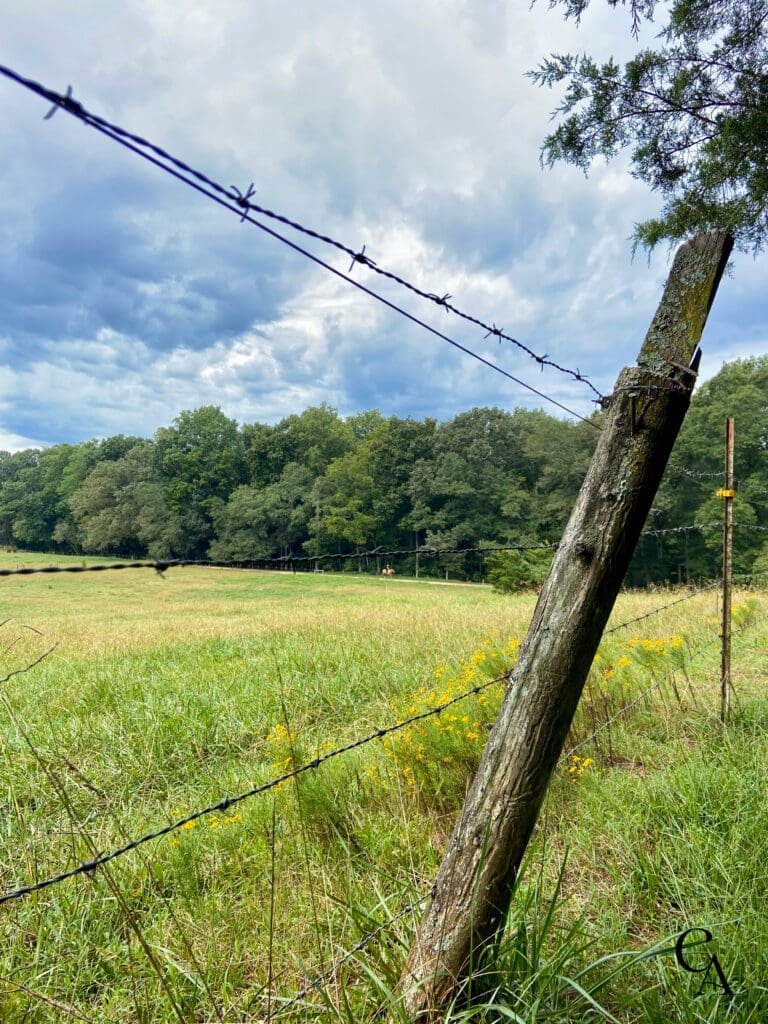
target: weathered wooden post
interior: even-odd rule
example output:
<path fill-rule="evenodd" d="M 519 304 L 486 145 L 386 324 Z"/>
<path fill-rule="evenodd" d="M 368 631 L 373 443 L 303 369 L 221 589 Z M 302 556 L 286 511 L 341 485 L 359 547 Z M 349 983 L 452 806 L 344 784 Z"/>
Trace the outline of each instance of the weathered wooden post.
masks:
<path fill-rule="evenodd" d="M 622 370 L 617 381 L 593 459 L 539 599 L 501 708 L 440 869 L 429 904 L 409 952 L 401 982 L 405 1008 L 418 1021 L 440 1021 L 442 1008 L 457 992 L 479 952 L 504 924 L 516 876 L 551 775 L 560 755 L 592 661 L 690 400 L 698 358 L 696 349 L 733 243 L 728 231 L 700 234 L 679 248 L 663 296 L 634 367 Z"/>

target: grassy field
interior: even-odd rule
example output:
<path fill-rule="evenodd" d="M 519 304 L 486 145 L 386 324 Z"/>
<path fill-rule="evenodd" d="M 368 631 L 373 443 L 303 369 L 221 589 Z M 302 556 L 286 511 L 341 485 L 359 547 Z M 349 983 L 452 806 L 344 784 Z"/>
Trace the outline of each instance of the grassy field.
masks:
<path fill-rule="evenodd" d="M 183 568 L 159 576 L 151 571 L 0 578 L 4 676 L 48 653 L 39 665 L 6 679 L 2 691 L 2 890 L 28 885 L 260 783 L 382 726 L 419 713 L 510 667 L 532 611 L 534 597 L 502 598 L 486 588 L 345 575 L 304 575 Z M 735 645 L 736 708 L 726 731 L 717 724 L 718 599 L 712 591 L 618 633 L 601 649 L 570 745 L 599 734 L 566 759 L 551 786 L 506 937 L 493 964 L 499 1010 L 487 992 L 453 1014 L 455 1020 L 600 1020 L 568 976 L 620 1021 L 768 1020 L 768 925 L 766 915 L 768 708 L 765 685 L 766 599 L 740 594 Z M 100 869 L 1 906 L 0 1020 L 39 1022 L 261 1021 L 362 937 L 427 892 L 500 698 L 498 684 L 424 722 L 340 756 L 280 787 L 197 820 Z M 315 993 L 276 1019 L 305 1021 L 372 1021 L 396 975 L 414 925 L 413 915 L 403 917 Z M 623 954 L 669 948 L 669 936 L 691 926 L 708 927 L 734 997 L 712 987 L 696 996 L 703 977 L 683 972 L 669 951 L 644 959 Z M 622 594 L 613 620 L 632 619 L 678 595 Z M 48 563 L 43 556 L 5 554 L 0 567 Z M 634 701 L 637 706 L 606 729 L 603 722 Z"/>

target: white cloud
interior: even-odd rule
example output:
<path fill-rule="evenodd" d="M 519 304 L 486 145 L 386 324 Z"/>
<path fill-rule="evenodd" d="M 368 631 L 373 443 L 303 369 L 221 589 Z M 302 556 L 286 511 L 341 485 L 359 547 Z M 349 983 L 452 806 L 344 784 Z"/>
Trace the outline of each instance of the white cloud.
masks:
<path fill-rule="evenodd" d="M 608 391 L 621 365 L 634 359 L 664 283 L 666 254 L 632 262 L 628 240 L 635 222 L 655 212 L 659 203 L 619 162 L 596 167 L 588 181 L 571 167 L 541 171 L 537 153 L 558 95 L 534 87 L 523 75 L 550 51 L 587 48 L 599 57 L 625 57 L 633 46 L 625 13 L 592 3 L 579 30 L 546 6 L 475 0 L 296 3 L 199 0 L 182 14 L 173 0 L 131 0 L 118 6 L 87 0 L 64 13 L 58 0 L 45 0 L 9 14 L 4 23 L 4 60 L 62 90 L 69 82 L 86 105 L 163 144 L 227 185 L 255 183 L 256 201 L 337 237 L 429 291 L 452 293 L 456 304 L 568 366 L 577 366 Z M 147 167 L 61 112 L 43 124 L 44 103 L 0 81 L 0 116 L 8 157 L 0 171 L 0 239 L 10 261 L 28 260 L 53 205 L 87 227 L 66 251 L 67 219 L 58 226 L 59 264 L 75 269 L 91 246 L 87 278 L 56 279 L 30 264 L 33 296 L 4 289 L 21 327 L 4 327 L 7 374 L 3 423 L 10 435 L 26 436 L 39 421 L 48 440 L 114 431 L 149 432 L 184 408 L 220 403 L 231 416 L 269 420 L 323 399 L 349 412 L 374 402 L 401 414 L 445 416 L 473 404 L 528 403 L 528 396 L 248 227 Z M 705 337 L 705 366 L 765 342 L 764 262 L 739 262 L 736 281 L 725 280 Z M 540 371 L 522 355 L 356 266 L 353 276 L 578 410 L 590 411 L 590 394 L 564 377 Z M 113 222 L 136 230 L 120 237 L 92 202 L 92 188 L 117 179 Z M 299 236 L 298 241 L 345 272 L 345 255 Z M 137 183 L 130 202 L 123 183 Z"/>

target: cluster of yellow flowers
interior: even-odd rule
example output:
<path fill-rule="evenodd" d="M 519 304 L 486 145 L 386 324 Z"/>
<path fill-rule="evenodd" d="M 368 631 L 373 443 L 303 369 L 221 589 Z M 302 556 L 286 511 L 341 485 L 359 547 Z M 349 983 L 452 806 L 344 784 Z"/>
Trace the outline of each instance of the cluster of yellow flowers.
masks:
<path fill-rule="evenodd" d="M 205 828 L 205 822 L 209 829 L 216 829 L 222 826 L 232 825 L 242 823 L 242 814 L 236 813 L 235 814 L 220 816 L 212 816 L 206 819 L 195 819 L 187 822 L 180 827 L 184 831 L 190 831 L 198 827 L 198 822 L 201 822 L 201 828 Z M 178 836 L 174 836 L 171 841 L 172 846 L 177 847 L 181 845 L 181 838 Z"/>
<path fill-rule="evenodd" d="M 653 670 L 662 666 L 662 659 L 666 659 L 663 664 L 673 668 L 683 653 L 685 636 L 676 634 L 653 639 L 636 636 L 630 637 L 625 646 L 618 647 L 610 642 L 595 655 L 593 670 L 590 677 L 590 684 L 595 683 L 598 688 L 603 684 L 614 679 L 625 687 L 634 681 L 632 670 L 633 666 Z"/>
<path fill-rule="evenodd" d="M 297 766 L 296 734 L 279 721 L 272 728 L 265 738 L 265 742 L 270 758 L 270 774 L 277 776 L 289 773 Z M 274 788 L 278 790 L 286 785 L 286 782 L 281 782 Z"/>
<path fill-rule="evenodd" d="M 434 670 L 434 686 L 422 686 L 413 694 L 404 711 L 391 704 L 391 710 L 409 718 L 449 702 L 477 686 L 487 682 L 488 688 L 470 696 L 439 714 L 412 724 L 398 733 L 385 738 L 382 745 L 387 757 L 404 780 L 407 789 L 416 792 L 418 788 L 418 779 L 443 767 L 459 764 L 470 766 L 478 761 L 487 734 L 486 727 L 495 717 L 505 676 L 513 666 L 519 650 L 519 642 L 516 638 L 500 640 L 498 630 L 493 630 L 469 656 L 453 668 L 447 664 L 441 664 Z M 381 771 L 373 764 L 363 773 L 370 779 L 381 779 Z"/>
<path fill-rule="evenodd" d="M 491 685 L 439 714 L 415 723 L 385 738 L 381 746 L 387 760 L 380 764 L 372 762 L 364 769 L 363 777 L 381 784 L 395 772 L 401 777 L 407 791 L 417 792 L 420 780 L 433 779 L 446 766 L 463 766 L 471 769 L 478 761 L 487 736 L 487 730 L 497 711 L 501 695 L 502 677 L 497 688 L 491 681 L 508 674 L 517 659 L 520 643 L 517 637 L 503 641 L 495 630 L 464 660 L 454 667 L 443 663 L 434 670 L 434 686 L 420 686 L 403 709 L 391 704 L 390 709 L 407 719 L 450 701 L 487 680 Z M 631 637 L 623 645 L 610 640 L 597 654 L 587 687 L 588 696 L 617 685 L 623 690 L 642 678 L 639 669 L 674 668 L 677 660 L 684 654 L 685 635 L 671 634 L 656 638 Z M 569 763 L 568 774 L 571 778 L 580 778 L 593 763 L 593 758 L 574 756 Z"/>
<path fill-rule="evenodd" d="M 684 637 L 677 635 L 673 635 L 666 637 L 658 638 L 653 640 L 649 639 L 642 639 L 637 636 L 631 637 L 628 643 L 630 648 L 635 648 L 639 645 L 644 651 L 661 655 L 668 649 L 675 649 L 681 647 L 684 641 Z"/>
<path fill-rule="evenodd" d="M 585 772 L 593 763 L 593 759 L 589 757 L 581 757 L 575 754 L 571 756 L 568 771 L 571 778 L 574 779 L 581 777 Z"/>

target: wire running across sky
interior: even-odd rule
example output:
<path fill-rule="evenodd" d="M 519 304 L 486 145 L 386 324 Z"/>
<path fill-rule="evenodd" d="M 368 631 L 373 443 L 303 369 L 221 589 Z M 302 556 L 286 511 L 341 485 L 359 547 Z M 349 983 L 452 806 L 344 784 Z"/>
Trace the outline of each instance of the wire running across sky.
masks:
<path fill-rule="evenodd" d="M 252 216 L 252 210 L 273 218 L 314 238 L 333 245 L 351 256 L 350 272 L 357 263 L 365 265 L 467 320 L 487 329 L 487 333 L 512 342 L 532 357 L 540 366 L 548 365 L 586 384 L 601 398 L 600 392 L 577 370 L 569 370 L 534 352 L 496 327 L 463 313 L 448 303 L 449 296 L 424 292 L 395 275 L 382 271 L 363 251 L 359 252 L 252 203 L 252 185 L 243 192 L 233 186 L 229 189 L 174 157 L 162 148 L 90 112 L 72 96 L 71 86 L 64 95 L 25 77 L 7 66 L 0 65 L 0 74 L 54 104 L 44 119 L 61 109 L 238 216 L 240 222 L 247 222 L 442 340 L 480 362 L 531 393 L 599 431 L 600 427 L 591 419 L 581 415 L 551 396 L 514 375 L 353 278 L 261 222 Z"/>

